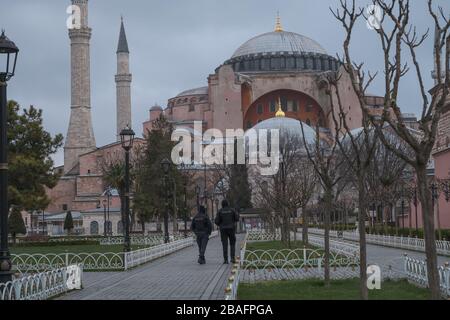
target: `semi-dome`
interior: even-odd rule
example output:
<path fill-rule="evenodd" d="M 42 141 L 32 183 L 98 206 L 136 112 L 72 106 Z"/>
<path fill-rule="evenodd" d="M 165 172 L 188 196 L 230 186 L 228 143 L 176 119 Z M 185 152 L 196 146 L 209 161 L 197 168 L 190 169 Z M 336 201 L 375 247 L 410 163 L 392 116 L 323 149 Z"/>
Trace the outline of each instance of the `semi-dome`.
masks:
<path fill-rule="evenodd" d="M 270 54 L 282 53 L 286 54 L 301 54 L 306 53 L 327 54 L 326 50 L 316 41 L 305 36 L 292 32 L 278 31 L 274 31 L 257 36 L 251 39 L 246 42 L 236 50 L 232 57 L 233 58 L 250 55 L 263 54 L 265 53 Z"/>
<path fill-rule="evenodd" d="M 207 95 L 208 93 L 208 86 L 203 86 L 205 87 L 201 87 L 187 90 L 182 92 L 175 97 L 180 97 L 196 95 Z"/>
<path fill-rule="evenodd" d="M 315 140 L 316 134 L 315 130 L 310 126 L 295 119 L 286 117 L 274 117 L 261 122 L 256 125 L 252 129 L 258 132 L 261 130 L 265 130 L 278 129 L 280 133 L 280 138 L 287 137 L 295 137 L 299 138 L 301 143 L 303 143 L 303 134 L 304 132 L 305 139 L 308 144 L 313 144 Z M 247 131 L 246 136 L 250 133 Z M 301 130 L 303 125 L 303 131 Z"/>

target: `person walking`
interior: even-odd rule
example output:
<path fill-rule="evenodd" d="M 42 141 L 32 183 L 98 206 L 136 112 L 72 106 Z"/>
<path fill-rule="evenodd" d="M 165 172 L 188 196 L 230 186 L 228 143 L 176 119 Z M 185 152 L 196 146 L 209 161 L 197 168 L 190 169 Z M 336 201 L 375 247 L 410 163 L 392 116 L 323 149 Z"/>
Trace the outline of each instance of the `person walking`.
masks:
<path fill-rule="evenodd" d="M 192 232 L 196 235 L 196 238 L 199 250 L 199 256 L 198 263 L 202 265 L 206 263 L 205 257 L 205 253 L 206 249 L 212 230 L 212 224 L 209 218 L 206 213 L 206 208 L 200 205 L 198 214 L 194 217 L 191 224 L 191 228 Z"/>
<path fill-rule="evenodd" d="M 239 220 L 239 216 L 236 211 L 230 208 L 229 204 L 227 200 L 222 200 L 222 209 L 220 209 L 215 219 L 215 224 L 219 227 L 220 231 L 222 244 L 223 248 L 224 264 L 228 264 L 228 241 L 230 245 L 230 252 L 231 262 L 235 263 L 236 230 L 236 224 Z"/>

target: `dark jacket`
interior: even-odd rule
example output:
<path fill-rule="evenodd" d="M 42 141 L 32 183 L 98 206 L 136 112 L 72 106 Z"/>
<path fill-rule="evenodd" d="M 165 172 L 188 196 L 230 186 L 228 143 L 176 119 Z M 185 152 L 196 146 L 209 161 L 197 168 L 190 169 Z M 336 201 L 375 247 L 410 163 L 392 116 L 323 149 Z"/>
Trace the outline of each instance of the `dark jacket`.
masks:
<path fill-rule="evenodd" d="M 197 235 L 206 235 L 204 234 L 210 235 L 212 231 L 212 224 L 210 219 L 207 215 L 202 213 L 198 213 L 193 219 L 191 225 L 191 230 Z"/>
<path fill-rule="evenodd" d="M 236 222 L 240 221 L 239 220 L 239 216 L 237 212 L 231 208 L 229 207 L 223 207 L 218 213 L 215 219 L 215 224 L 221 229 L 235 229 Z"/>

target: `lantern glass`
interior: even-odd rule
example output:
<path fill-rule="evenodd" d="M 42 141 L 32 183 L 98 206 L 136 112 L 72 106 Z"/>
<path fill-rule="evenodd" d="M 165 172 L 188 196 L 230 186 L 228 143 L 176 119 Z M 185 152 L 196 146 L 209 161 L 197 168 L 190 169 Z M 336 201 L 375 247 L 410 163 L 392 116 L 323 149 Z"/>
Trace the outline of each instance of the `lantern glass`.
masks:
<path fill-rule="evenodd" d="M 129 150 L 132 148 L 134 140 L 135 134 L 133 130 L 127 126 L 126 128 L 122 130 L 120 134 L 121 140 L 122 148 L 128 151 Z"/>
<path fill-rule="evenodd" d="M 17 57 L 19 50 L 14 43 L 6 37 L 6 36 L 3 30 L 0 36 L 0 81 L 7 81 L 14 76 L 17 61 Z"/>

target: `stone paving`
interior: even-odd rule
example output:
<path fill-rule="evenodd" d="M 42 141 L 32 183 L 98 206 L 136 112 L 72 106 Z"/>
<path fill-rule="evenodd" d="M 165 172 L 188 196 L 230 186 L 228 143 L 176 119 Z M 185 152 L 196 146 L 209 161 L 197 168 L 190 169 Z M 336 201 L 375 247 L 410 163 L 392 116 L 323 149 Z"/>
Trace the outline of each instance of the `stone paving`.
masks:
<path fill-rule="evenodd" d="M 66 300 L 184 300 L 216 300 L 224 298 L 224 291 L 231 269 L 231 265 L 223 265 L 222 250 L 219 236 L 210 240 L 206 254 L 207 265 L 199 265 L 196 261 L 198 257 L 198 250 L 196 245 L 185 249 L 142 266 L 126 272 L 98 273 L 84 273 L 83 290 L 72 292 L 59 298 Z M 238 235 L 237 251 L 244 235 Z"/>

